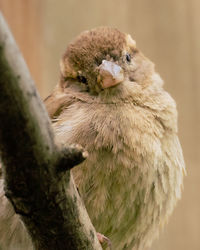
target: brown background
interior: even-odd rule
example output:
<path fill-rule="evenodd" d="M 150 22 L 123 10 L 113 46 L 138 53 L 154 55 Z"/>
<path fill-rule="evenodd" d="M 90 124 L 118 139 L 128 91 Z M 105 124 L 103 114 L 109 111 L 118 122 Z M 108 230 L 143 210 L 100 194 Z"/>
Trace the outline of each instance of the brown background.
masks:
<path fill-rule="evenodd" d="M 4 14 L 24 55 L 42 98 L 48 95 L 59 78 L 59 59 L 70 40 L 74 38 L 80 31 L 102 25 L 109 25 L 131 34 L 137 42 L 138 46 L 156 65 L 157 70 L 165 80 L 165 87 L 176 100 L 179 112 L 179 135 L 183 148 L 188 175 L 185 179 L 183 196 L 164 231 L 150 250 L 200 250 L 200 171 L 199 167 L 200 155 L 200 134 L 199 130 L 200 114 L 200 17 L 200 0 L 156 0 L 152 1 L 146 0 L 61 0 L 0 0 L 0 8 Z"/>

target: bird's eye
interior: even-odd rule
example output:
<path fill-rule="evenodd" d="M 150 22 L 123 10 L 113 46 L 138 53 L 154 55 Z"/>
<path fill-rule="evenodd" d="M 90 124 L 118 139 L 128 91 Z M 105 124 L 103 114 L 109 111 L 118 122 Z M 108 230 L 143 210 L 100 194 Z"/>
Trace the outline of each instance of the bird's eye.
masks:
<path fill-rule="evenodd" d="M 83 76 L 78 76 L 77 78 L 79 82 L 81 82 L 85 84 L 87 84 L 87 79 Z"/>
<path fill-rule="evenodd" d="M 126 55 L 126 60 L 127 62 L 131 62 L 131 56 L 128 52 Z"/>

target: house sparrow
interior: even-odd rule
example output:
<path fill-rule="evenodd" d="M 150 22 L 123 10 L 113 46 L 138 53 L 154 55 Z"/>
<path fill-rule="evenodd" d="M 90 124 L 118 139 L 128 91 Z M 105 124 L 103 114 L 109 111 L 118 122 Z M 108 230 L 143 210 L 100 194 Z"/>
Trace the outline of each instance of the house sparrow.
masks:
<path fill-rule="evenodd" d="M 138 250 L 150 245 L 152 241 L 158 234 L 159 230 L 167 220 L 181 194 L 182 183 L 185 170 L 181 147 L 177 135 L 177 117 L 176 104 L 169 94 L 163 88 L 163 82 L 154 69 L 154 64 L 137 49 L 135 41 L 127 34 L 123 33 L 116 29 L 107 27 L 103 27 L 84 32 L 68 46 L 61 60 L 61 78 L 53 92 L 45 101 L 46 106 L 53 123 L 53 128 L 55 132 L 57 143 L 68 144 L 80 144 L 88 151 L 89 155 L 87 159 L 72 170 L 75 181 L 93 224 L 97 230 L 99 239 L 110 239 L 113 250 L 132 249 Z M 14 243 L 21 237 L 18 243 L 24 239 L 26 240 L 26 246 L 18 249 L 27 249 L 31 247 L 22 224 L 3 195 L 1 198 L 5 203 L 1 209 L 0 225 L 9 217 L 12 231 L 16 233 Z M 3 232 L 4 240 L 8 240 L 9 231 Z M 0 245 L 4 241 L 0 238 Z"/>
<path fill-rule="evenodd" d="M 175 101 L 163 88 L 163 82 L 154 69 L 154 64 L 137 49 L 135 41 L 128 35 L 123 33 L 116 29 L 106 27 L 103 27 L 84 32 L 69 45 L 61 61 L 61 78 L 53 93 L 46 99 L 45 104 L 53 122 L 53 127 L 58 141 L 67 144 L 75 143 L 80 144 L 89 152 L 89 158 L 73 169 L 73 175 L 90 217 L 97 231 L 108 237 L 112 243 L 113 249 L 142 249 L 150 244 L 158 233 L 159 229 L 167 220 L 181 194 L 181 190 L 185 168 L 180 144 L 177 135 L 177 114 Z"/>

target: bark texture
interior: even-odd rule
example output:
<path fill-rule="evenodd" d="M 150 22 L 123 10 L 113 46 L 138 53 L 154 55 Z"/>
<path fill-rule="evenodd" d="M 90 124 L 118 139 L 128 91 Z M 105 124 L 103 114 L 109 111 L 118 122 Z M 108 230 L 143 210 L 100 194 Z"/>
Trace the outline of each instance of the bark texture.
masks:
<path fill-rule="evenodd" d="M 68 249 L 74 250 L 85 249 L 102 249 L 96 237 L 96 234 L 74 184 L 73 178 L 70 173 L 70 168 L 86 159 L 84 149 L 74 146 L 69 147 L 57 146 L 55 143 L 50 121 L 43 105 L 35 88 L 32 80 L 25 63 L 14 41 L 2 16 L 0 14 L 0 125 L 0 154 L 3 164 L 3 173 L 5 185 L 5 194 L 12 204 L 16 212 L 20 215 L 32 239 L 34 247 L 39 250 Z"/>

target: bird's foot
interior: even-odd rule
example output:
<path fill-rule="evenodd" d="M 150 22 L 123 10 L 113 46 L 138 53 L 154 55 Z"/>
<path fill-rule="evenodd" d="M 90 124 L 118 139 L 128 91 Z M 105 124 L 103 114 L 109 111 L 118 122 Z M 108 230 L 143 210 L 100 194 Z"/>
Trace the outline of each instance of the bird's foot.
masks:
<path fill-rule="evenodd" d="M 102 244 L 106 243 L 110 250 L 112 250 L 112 245 L 110 239 L 102 234 L 97 232 L 97 237 L 100 243 Z"/>

